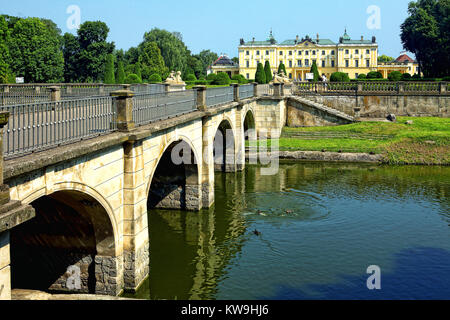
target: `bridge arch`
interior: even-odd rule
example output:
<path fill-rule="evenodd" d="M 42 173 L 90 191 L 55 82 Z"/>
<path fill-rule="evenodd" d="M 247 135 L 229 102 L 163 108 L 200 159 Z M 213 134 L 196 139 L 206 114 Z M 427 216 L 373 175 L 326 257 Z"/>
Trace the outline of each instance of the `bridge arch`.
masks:
<path fill-rule="evenodd" d="M 198 155 L 196 148 L 190 139 L 181 135 L 170 140 L 165 146 L 157 161 L 148 183 L 147 190 L 147 208 L 151 209 L 155 208 L 168 209 L 199 210 L 201 205 L 200 169 L 202 157 Z"/>
<path fill-rule="evenodd" d="M 235 131 L 235 127 L 232 121 L 228 117 L 224 117 L 218 124 L 214 132 L 213 149 L 214 167 L 215 171 L 234 172 L 236 167 L 236 156 L 237 144 Z"/>
<path fill-rule="evenodd" d="M 65 182 L 54 186 L 51 192 L 43 195 L 41 190 L 26 198 L 26 202 L 35 208 L 36 217 L 11 231 L 11 264 L 12 284 L 13 288 L 35 289 L 46 291 L 61 291 L 117 295 L 122 288 L 122 258 L 119 254 L 121 249 L 118 244 L 117 228 L 112 209 L 104 198 L 92 189 L 84 185 L 75 183 Z"/>

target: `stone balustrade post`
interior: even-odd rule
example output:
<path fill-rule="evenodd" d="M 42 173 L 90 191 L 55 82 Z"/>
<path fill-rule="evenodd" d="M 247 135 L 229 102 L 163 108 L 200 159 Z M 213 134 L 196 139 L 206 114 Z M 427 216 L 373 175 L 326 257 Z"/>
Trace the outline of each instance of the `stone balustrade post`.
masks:
<path fill-rule="evenodd" d="M 2 92 L 6 93 L 9 93 L 10 91 L 10 86 L 9 85 L 5 85 L 4 87 L 4 91 Z"/>
<path fill-rule="evenodd" d="M 439 85 L 439 90 L 440 94 L 446 94 L 447 90 L 447 83 L 445 82 L 440 82 Z"/>
<path fill-rule="evenodd" d="M 256 82 L 251 83 L 253 84 L 253 93 L 254 97 L 257 97 L 259 93 L 258 92 L 258 83 Z"/>
<path fill-rule="evenodd" d="M 131 90 L 131 84 L 124 84 L 122 85 L 123 89 L 124 90 Z"/>
<path fill-rule="evenodd" d="M 166 93 L 170 92 L 170 84 L 166 83 L 162 84 L 164 85 L 164 92 Z"/>
<path fill-rule="evenodd" d="M 49 87 L 50 91 L 50 100 L 53 101 L 60 101 L 61 99 L 61 88 L 58 86 L 51 86 L 53 87 Z"/>
<path fill-rule="evenodd" d="M 358 94 L 362 94 L 363 90 L 363 83 L 359 82 L 357 84 L 356 92 L 357 96 Z"/>
<path fill-rule="evenodd" d="M 282 83 L 275 83 L 273 84 L 274 88 L 274 97 L 280 97 L 284 96 L 284 84 Z"/>
<path fill-rule="evenodd" d="M 130 130 L 135 128 L 135 123 L 133 120 L 133 99 L 134 93 L 130 90 L 120 90 L 109 93 L 110 95 L 116 99 L 116 121 L 118 130 L 124 132 L 130 131 Z"/>
<path fill-rule="evenodd" d="M 72 92 L 73 86 L 71 85 L 67 85 L 66 88 L 66 93 L 68 94 L 72 94 Z"/>
<path fill-rule="evenodd" d="M 399 94 L 404 92 L 404 83 L 402 82 L 398 82 L 397 92 L 399 93 Z"/>
<path fill-rule="evenodd" d="M 99 95 L 103 95 L 105 91 L 104 90 L 105 87 L 104 84 L 99 84 Z"/>
<path fill-rule="evenodd" d="M 40 86 L 35 86 L 35 92 L 36 94 L 40 94 Z"/>
<path fill-rule="evenodd" d="M 196 86 L 192 88 L 197 91 L 197 109 L 201 111 L 205 111 L 207 109 L 206 100 L 206 86 Z"/>
<path fill-rule="evenodd" d="M 240 102 L 240 85 L 238 84 L 232 84 L 229 86 L 233 87 L 234 102 Z"/>

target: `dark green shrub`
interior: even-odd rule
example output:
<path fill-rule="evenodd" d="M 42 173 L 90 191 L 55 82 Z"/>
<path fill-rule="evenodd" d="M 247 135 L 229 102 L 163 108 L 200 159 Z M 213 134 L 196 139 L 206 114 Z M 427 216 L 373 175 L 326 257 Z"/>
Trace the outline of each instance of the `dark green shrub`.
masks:
<path fill-rule="evenodd" d="M 215 81 L 217 78 L 217 74 L 213 73 L 209 74 L 206 78 L 208 80 L 210 80 Z"/>
<path fill-rule="evenodd" d="M 388 75 L 388 79 L 391 81 L 400 81 L 402 78 L 402 73 L 398 71 L 394 71 L 392 72 Z"/>
<path fill-rule="evenodd" d="M 134 74 L 129 74 L 125 79 L 125 83 L 128 84 L 137 84 L 142 82 L 138 75 Z"/>
<path fill-rule="evenodd" d="M 187 81 L 197 81 L 197 79 L 195 75 L 196 74 L 188 74 L 186 75 L 184 80 Z"/>
<path fill-rule="evenodd" d="M 403 73 L 405 74 L 402 74 L 401 80 L 403 81 L 407 81 L 411 80 L 412 76 L 411 78 L 411 74 L 407 73 Z"/>
<path fill-rule="evenodd" d="M 283 62 L 280 62 L 280 64 L 278 70 L 278 74 L 282 74 L 281 73 L 282 70 L 286 76 L 287 74 L 286 68 Z"/>
<path fill-rule="evenodd" d="M 239 74 L 236 74 L 232 76 L 232 80 L 237 81 L 239 81 L 236 83 L 243 84 L 247 84 L 247 81 L 243 75 Z"/>
<path fill-rule="evenodd" d="M 365 80 L 367 77 L 367 75 L 365 74 L 359 74 L 357 78 L 357 79 L 361 80 Z"/>
<path fill-rule="evenodd" d="M 149 79 L 149 82 L 154 83 L 158 83 L 162 82 L 162 79 L 160 75 L 158 74 L 152 74 Z"/>
<path fill-rule="evenodd" d="M 449 82 L 450 82 L 450 76 L 445 76 L 447 77 L 443 77 L 442 80 L 442 81 Z"/>
<path fill-rule="evenodd" d="M 332 74 L 330 78 L 330 82 L 349 82 L 350 80 L 348 74 L 341 72 L 336 72 Z"/>
<path fill-rule="evenodd" d="M 316 62 L 317 61 L 314 61 L 311 68 L 310 72 L 313 73 L 314 76 L 313 81 L 315 82 L 319 81 L 319 77 L 320 77 L 318 69 Z"/>
<path fill-rule="evenodd" d="M 108 54 L 107 57 L 105 69 L 104 82 L 106 84 L 114 84 L 115 82 L 114 63 L 114 57 L 112 54 Z"/>
<path fill-rule="evenodd" d="M 272 81 L 273 77 L 271 67 L 269 61 L 266 61 L 265 64 L 264 68 L 266 79 L 266 83 L 268 83 Z"/>
<path fill-rule="evenodd" d="M 367 74 L 367 79 L 383 79 L 383 77 L 381 73 L 376 71 L 372 71 Z"/>
<path fill-rule="evenodd" d="M 220 71 L 217 75 L 217 76 L 213 83 L 215 85 L 227 85 L 231 84 L 231 80 L 227 73 L 221 72 Z"/>
<path fill-rule="evenodd" d="M 260 63 L 258 63 L 257 68 L 256 74 L 255 75 L 255 79 L 258 84 L 265 84 L 266 82 L 266 77 L 263 65 Z"/>
<path fill-rule="evenodd" d="M 116 82 L 117 84 L 121 84 L 125 83 L 125 75 L 124 66 L 122 61 L 119 61 L 118 64 L 118 68 L 116 78 Z"/>
<path fill-rule="evenodd" d="M 422 79 L 420 75 L 419 74 L 415 74 L 412 76 L 412 80 L 421 80 Z"/>
<path fill-rule="evenodd" d="M 206 77 L 204 75 L 200 75 L 198 78 L 198 80 L 206 80 Z"/>

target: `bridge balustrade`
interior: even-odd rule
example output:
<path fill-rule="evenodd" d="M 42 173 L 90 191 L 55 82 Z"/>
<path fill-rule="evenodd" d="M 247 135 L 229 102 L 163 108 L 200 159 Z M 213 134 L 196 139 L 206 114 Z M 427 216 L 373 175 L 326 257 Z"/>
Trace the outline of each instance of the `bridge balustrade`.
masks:
<path fill-rule="evenodd" d="M 6 111 L 10 113 L 8 124 L 4 127 L 4 154 L 5 158 L 11 158 L 73 142 L 94 137 L 115 131 L 117 127 L 115 123 L 115 110 L 112 97 L 92 97 L 83 99 L 46 102 L 0 107 L 0 111 Z"/>
<path fill-rule="evenodd" d="M 231 87 L 220 87 L 216 88 L 211 88 L 206 91 L 206 103 L 207 107 L 211 107 L 220 105 L 232 102 L 234 101 L 234 95 L 233 88 Z"/>
<path fill-rule="evenodd" d="M 153 94 L 138 94 L 133 97 L 133 120 L 137 126 L 148 124 L 152 122 L 158 121 L 178 116 L 195 111 L 197 109 L 196 90 L 187 90 L 183 91 L 169 92 Z"/>
<path fill-rule="evenodd" d="M 250 98 L 254 96 L 254 84 L 249 84 L 247 85 L 243 85 L 239 87 L 239 97 L 241 100 L 244 99 Z"/>

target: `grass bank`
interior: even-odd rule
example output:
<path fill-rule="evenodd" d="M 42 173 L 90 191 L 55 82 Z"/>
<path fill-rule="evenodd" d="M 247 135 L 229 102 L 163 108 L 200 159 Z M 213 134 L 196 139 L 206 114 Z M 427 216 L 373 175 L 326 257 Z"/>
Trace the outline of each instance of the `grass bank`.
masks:
<path fill-rule="evenodd" d="M 333 127 L 285 128 L 279 141 L 280 151 L 317 151 L 382 154 L 385 162 L 393 164 L 411 164 L 450 165 L 450 118 L 436 118 L 426 117 L 422 118 L 404 117 L 399 117 L 397 123 L 371 122 L 365 122 Z M 413 124 L 406 123 L 411 120 Z"/>

